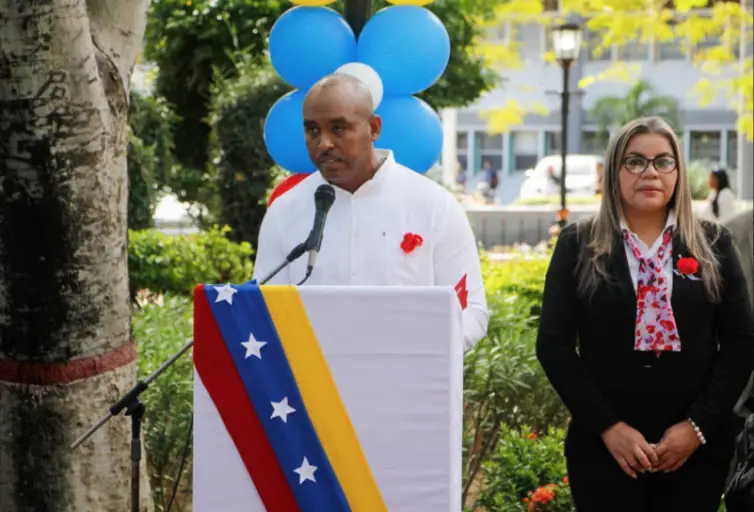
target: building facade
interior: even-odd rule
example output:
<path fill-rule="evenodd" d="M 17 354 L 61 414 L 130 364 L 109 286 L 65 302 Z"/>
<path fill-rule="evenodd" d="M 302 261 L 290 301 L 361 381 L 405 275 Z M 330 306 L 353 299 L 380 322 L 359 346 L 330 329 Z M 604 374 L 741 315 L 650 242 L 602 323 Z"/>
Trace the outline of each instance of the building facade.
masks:
<path fill-rule="evenodd" d="M 551 49 L 550 29 L 540 24 L 524 24 L 504 23 L 488 35 L 494 41 L 507 42 L 516 41 L 524 66 L 503 73 L 501 85 L 467 108 L 442 111 L 445 135 L 443 162 L 458 162 L 458 165 L 443 165 L 446 180 L 453 181 L 459 167 L 465 171 L 470 186 L 480 179 L 482 169 L 490 165 L 501 172 L 500 202 L 508 203 L 515 199 L 526 170 L 532 168 L 543 156 L 560 153 L 560 93 L 562 89 L 562 69 L 556 64 L 547 62 L 543 56 Z M 570 85 L 571 94 L 567 144 L 569 153 L 603 154 L 604 146 L 597 134 L 597 126 L 589 113 L 596 100 L 606 96 L 623 97 L 636 81 L 643 80 L 651 84 L 657 95 L 672 96 L 679 101 L 685 153 L 688 160 L 710 160 L 732 170 L 735 176 L 734 188 L 741 199 L 751 199 L 754 195 L 754 145 L 736 130 L 737 115 L 733 99 L 721 94 L 704 107 L 692 93 L 695 86 L 705 75 L 691 60 L 684 41 L 642 43 L 638 41 L 620 48 L 614 48 L 597 58 L 591 54 L 597 36 L 585 30 L 583 54 L 572 66 Z M 487 133 L 488 122 L 482 114 L 491 109 L 500 108 L 512 99 L 529 111 L 542 104 L 550 111 L 547 115 L 528 114 L 521 124 L 500 135 L 491 135 Z M 628 81 L 599 80 L 579 91 L 578 84 L 583 77 L 597 77 L 617 61 L 626 62 L 635 73 Z M 738 55 L 752 55 L 751 43 L 742 42 L 737 47 Z M 733 69 L 727 69 L 720 76 L 731 76 Z M 708 45 L 720 44 L 709 40 Z"/>

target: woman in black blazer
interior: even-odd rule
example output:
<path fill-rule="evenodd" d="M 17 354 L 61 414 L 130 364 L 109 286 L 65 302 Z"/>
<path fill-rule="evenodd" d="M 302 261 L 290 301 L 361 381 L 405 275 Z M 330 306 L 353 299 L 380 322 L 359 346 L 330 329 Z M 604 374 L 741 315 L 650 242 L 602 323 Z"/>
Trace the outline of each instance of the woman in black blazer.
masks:
<path fill-rule="evenodd" d="M 570 484 L 577 512 L 717 512 L 734 447 L 733 409 L 754 366 L 754 322 L 742 270 L 727 229 L 695 219 L 680 141 L 667 123 L 657 117 L 631 121 L 612 138 L 606 154 L 601 209 L 594 219 L 562 229 L 547 274 L 537 342 L 537 354 L 546 374 L 572 415 L 565 444 Z"/>

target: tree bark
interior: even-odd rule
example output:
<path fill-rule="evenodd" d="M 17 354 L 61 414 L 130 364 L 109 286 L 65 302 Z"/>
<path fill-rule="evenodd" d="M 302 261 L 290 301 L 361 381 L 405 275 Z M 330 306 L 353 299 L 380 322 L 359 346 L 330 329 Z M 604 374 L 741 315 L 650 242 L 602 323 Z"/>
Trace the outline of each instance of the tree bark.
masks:
<path fill-rule="evenodd" d="M 127 264 L 127 102 L 130 77 L 143 37 L 149 0 L 0 0 L 0 509 L 4 512 L 129 510 L 130 503 L 129 418 L 115 417 L 75 452 L 68 446 L 135 382 L 135 349 L 131 340 Z M 142 508 L 148 507 L 148 486 L 142 485 Z"/>

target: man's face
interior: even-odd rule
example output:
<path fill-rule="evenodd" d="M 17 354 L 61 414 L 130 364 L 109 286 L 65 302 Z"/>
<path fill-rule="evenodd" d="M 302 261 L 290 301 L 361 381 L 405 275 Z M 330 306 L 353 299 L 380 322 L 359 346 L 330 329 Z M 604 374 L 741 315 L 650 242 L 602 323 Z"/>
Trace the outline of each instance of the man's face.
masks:
<path fill-rule="evenodd" d="M 310 158 L 328 182 L 338 186 L 343 186 L 360 179 L 360 175 L 369 169 L 371 155 L 370 146 L 379 137 L 380 121 L 378 117 L 370 114 L 368 107 L 357 104 L 345 94 L 338 94 L 338 88 L 334 87 L 319 91 L 307 98 L 304 104 L 304 125 L 306 142 Z"/>

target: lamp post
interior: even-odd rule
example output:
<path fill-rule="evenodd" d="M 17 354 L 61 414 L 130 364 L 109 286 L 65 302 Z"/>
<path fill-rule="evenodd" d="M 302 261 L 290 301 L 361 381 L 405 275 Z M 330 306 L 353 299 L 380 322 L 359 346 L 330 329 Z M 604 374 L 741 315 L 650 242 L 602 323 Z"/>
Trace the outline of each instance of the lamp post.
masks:
<path fill-rule="evenodd" d="M 372 10 L 372 0 L 345 0 L 344 17 L 351 27 L 354 33 L 357 38 L 371 14 Z"/>
<path fill-rule="evenodd" d="M 563 88 L 561 94 L 561 163 L 560 184 L 561 208 L 558 218 L 560 228 L 564 227 L 567 221 L 568 214 L 566 200 L 567 188 L 566 190 L 567 161 L 568 122 L 570 93 L 569 89 L 570 67 L 580 54 L 582 35 L 580 25 L 573 23 L 566 23 L 555 28 L 552 34 L 554 52 L 557 60 L 563 71 Z"/>

